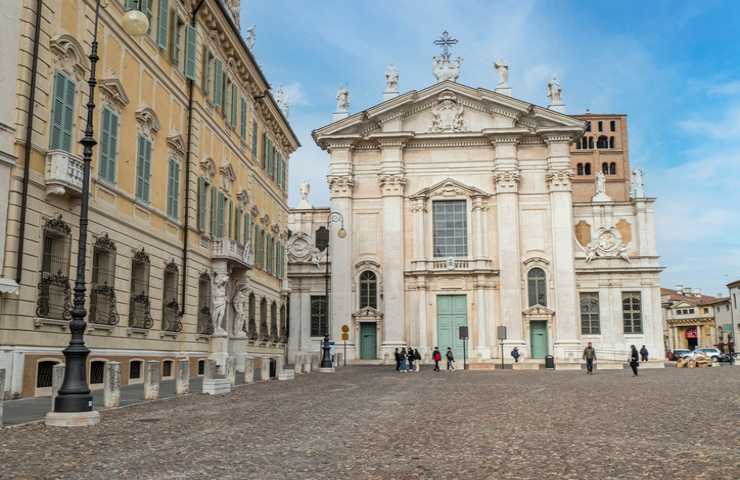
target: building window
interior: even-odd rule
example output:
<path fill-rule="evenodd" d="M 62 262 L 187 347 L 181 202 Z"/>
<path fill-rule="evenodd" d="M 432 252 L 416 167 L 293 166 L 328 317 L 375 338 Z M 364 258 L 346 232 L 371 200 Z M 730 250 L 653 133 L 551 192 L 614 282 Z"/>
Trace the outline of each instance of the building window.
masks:
<path fill-rule="evenodd" d="M 180 188 L 179 184 L 180 180 L 180 165 L 178 161 L 171 157 L 169 161 L 168 174 L 167 207 L 167 216 L 174 220 L 179 220 L 179 198 Z"/>
<path fill-rule="evenodd" d="M 278 315 L 277 306 L 276 302 L 273 302 L 270 307 L 270 333 L 271 333 L 270 337 L 273 342 L 277 342 L 279 340 L 278 325 Z"/>
<path fill-rule="evenodd" d="M 198 182 L 197 219 L 197 227 L 200 232 L 205 232 L 207 210 L 207 204 L 209 185 L 204 177 L 199 177 Z"/>
<path fill-rule="evenodd" d="M 326 296 L 311 296 L 311 336 L 315 337 L 327 335 L 328 333 L 327 308 Z"/>
<path fill-rule="evenodd" d="M 149 203 L 150 193 L 151 159 L 152 142 L 141 134 L 138 138 L 137 159 L 136 184 L 136 199 L 145 203 Z"/>
<path fill-rule="evenodd" d="M 598 131 L 601 132 L 603 131 L 603 121 L 598 121 Z"/>
<path fill-rule="evenodd" d="M 36 313 L 38 317 L 66 320 L 71 319 L 71 310 L 69 276 L 69 268 L 71 241 L 71 228 L 58 216 L 47 221 L 43 227 L 41 267 Z"/>
<path fill-rule="evenodd" d="M 527 275 L 528 281 L 528 298 L 530 307 L 536 305 L 547 306 L 546 281 L 546 274 L 541 268 L 535 267 L 530 270 Z"/>
<path fill-rule="evenodd" d="M 610 123 L 610 130 L 611 132 L 615 132 L 616 130 L 616 122 L 615 120 L 611 120 Z"/>
<path fill-rule="evenodd" d="M 603 135 L 598 137 L 597 142 L 597 149 L 607 149 L 608 147 L 608 137 L 607 137 Z"/>
<path fill-rule="evenodd" d="M 585 130 L 586 132 L 590 132 L 591 130 L 591 121 L 586 121 L 585 124 L 586 122 Z"/>
<path fill-rule="evenodd" d="M 609 175 L 616 175 L 617 171 L 616 170 L 616 164 L 615 162 L 611 162 L 609 165 Z"/>
<path fill-rule="evenodd" d="M 90 367 L 90 384 L 102 384 L 104 381 L 104 375 L 105 361 L 92 361 Z"/>
<path fill-rule="evenodd" d="M 183 71 L 185 62 L 184 63 L 184 58 L 186 34 L 186 25 L 180 17 L 173 13 L 173 27 L 172 34 L 171 57 L 173 65 L 178 66 L 181 72 Z"/>
<path fill-rule="evenodd" d="M 641 296 L 640 292 L 622 292 L 624 334 L 642 334 L 641 304 Z"/>
<path fill-rule="evenodd" d="M 182 325 L 179 314 L 179 306 L 177 301 L 178 287 L 178 267 L 173 261 L 166 265 L 164 272 L 163 293 L 162 331 L 178 332 L 182 331 Z"/>
<path fill-rule="evenodd" d="M 116 307 L 115 284 L 115 265 L 116 249 L 115 245 L 109 238 L 107 234 L 97 239 L 93 249 L 93 255 L 92 278 L 90 308 L 90 322 L 99 324 L 114 325 L 118 323 L 118 316 Z"/>
<path fill-rule="evenodd" d="M 111 183 L 115 183 L 116 169 L 117 147 L 119 119 L 118 115 L 106 106 L 102 112 L 102 121 L 100 151 L 99 178 Z"/>
<path fill-rule="evenodd" d="M 256 117 L 252 117 L 252 143 L 251 148 L 252 156 L 252 160 L 256 162 L 258 150 L 258 137 L 259 139 L 258 130 L 258 126 Z"/>
<path fill-rule="evenodd" d="M 171 360 L 167 360 L 162 363 L 162 378 L 167 378 L 172 377 L 172 367 L 173 363 Z"/>
<path fill-rule="evenodd" d="M 250 293 L 249 297 L 248 312 L 248 325 L 247 329 L 248 336 L 250 340 L 255 340 L 258 338 L 256 322 L 256 298 L 254 294 Z"/>
<path fill-rule="evenodd" d="M 141 378 L 141 373 L 142 361 L 137 360 L 129 362 L 129 380 L 135 380 Z"/>
<path fill-rule="evenodd" d="M 58 362 L 54 361 L 40 361 L 37 366 L 37 373 L 36 388 L 48 388 L 52 386 L 53 368 Z"/>
<path fill-rule="evenodd" d="M 581 333 L 584 335 L 600 335 L 599 303 L 599 294 L 596 292 L 586 292 L 580 294 L 581 327 Z"/>
<path fill-rule="evenodd" d="M 591 164 L 589 163 L 585 163 L 584 166 L 584 172 L 587 176 L 592 174 L 591 169 Z"/>
<path fill-rule="evenodd" d="M 211 278 L 209 274 L 204 272 L 199 276 L 198 287 L 198 304 L 197 333 L 203 335 L 209 335 L 213 333 L 213 328 L 211 318 L 210 304 L 211 302 Z"/>
<path fill-rule="evenodd" d="M 593 137 L 589 137 L 588 140 L 588 147 L 589 149 L 593 149 L 594 147 Z"/>
<path fill-rule="evenodd" d="M 264 341 L 269 341 L 268 322 L 268 305 L 266 299 L 262 297 L 260 304 L 260 339 Z"/>
<path fill-rule="evenodd" d="M 197 375 L 201 376 L 204 375 L 205 371 L 205 360 L 198 360 L 197 365 Z"/>
<path fill-rule="evenodd" d="M 375 273 L 371 271 L 363 271 L 360 275 L 360 308 L 371 307 L 377 309 L 377 278 Z"/>
<path fill-rule="evenodd" d="M 153 321 L 150 314 L 149 281 L 150 259 L 143 249 L 136 252 L 132 260 L 131 281 L 131 292 L 129 316 L 129 327 L 146 329 L 151 328 Z"/>
<path fill-rule="evenodd" d="M 435 257 L 463 257 L 467 256 L 467 223 L 466 200 L 433 201 L 433 245 Z"/>
<path fill-rule="evenodd" d="M 577 175 L 581 176 L 584 175 L 584 168 L 582 163 L 578 163 L 577 166 Z"/>
<path fill-rule="evenodd" d="M 615 147 L 615 138 L 616 137 L 613 136 L 609 137 L 609 147 L 610 149 L 614 149 Z"/>
<path fill-rule="evenodd" d="M 609 173 L 609 166 L 607 162 L 603 162 L 602 165 L 602 172 L 604 175 L 608 175 Z"/>
<path fill-rule="evenodd" d="M 54 79 L 54 92 L 51 121 L 50 144 L 49 149 L 60 149 L 71 153 L 73 136 L 75 89 L 75 84 L 71 79 L 61 72 L 56 72 Z"/>

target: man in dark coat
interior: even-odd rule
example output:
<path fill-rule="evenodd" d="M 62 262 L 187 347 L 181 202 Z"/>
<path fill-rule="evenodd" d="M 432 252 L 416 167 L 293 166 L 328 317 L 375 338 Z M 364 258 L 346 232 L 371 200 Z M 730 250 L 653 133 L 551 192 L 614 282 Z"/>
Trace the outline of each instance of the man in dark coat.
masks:
<path fill-rule="evenodd" d="M 396 367 L 396 371 L 398 371 L 400 370 L 401 358 L 400 353 L 398 348 L 395 348 L 395 355 Z"/>
<path fill-rule="evenodd" d="M 586 362 L 587 370 L 587 374 L 591 375 L 593 372 L 593 365 L 596 358 L 596 354 L 591 342 L 588 342 L 587 346 L 584 350 L 582 357 Z"/>
<path fill-rule="evenodd" d="M 640 350 L 639 352 L 641 357 L 641 361 L 643 362 L 647 362 L 648 360 L 649 353 L 645 345 L 643 345 Z"/>

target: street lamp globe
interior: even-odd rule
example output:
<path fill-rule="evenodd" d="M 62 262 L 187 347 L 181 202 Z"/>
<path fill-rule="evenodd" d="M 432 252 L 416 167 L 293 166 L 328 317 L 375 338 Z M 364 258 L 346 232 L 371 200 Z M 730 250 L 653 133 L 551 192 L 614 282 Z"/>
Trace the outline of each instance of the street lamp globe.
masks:
<path fill-rule="evenodd" d="M 342 239 L 346 238 L 347 234 L 347 232 L 342 226 L 337 232 L 337 234 L 338 238 Z"/>
<path fill-rule="evenodd" d="M 130 35 L 134 37 L 138 37 L 146 34 L 149 28 L 149 21 L 147 16 L 139 10 L 133 9 L 125 13 L 122 21 L 124 30 Z"/>

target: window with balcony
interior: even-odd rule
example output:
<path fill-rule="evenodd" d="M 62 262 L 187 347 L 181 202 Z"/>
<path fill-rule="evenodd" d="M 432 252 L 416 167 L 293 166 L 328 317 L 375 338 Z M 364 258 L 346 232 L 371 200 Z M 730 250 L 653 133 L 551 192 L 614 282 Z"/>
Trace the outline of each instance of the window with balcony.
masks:
<path fill-rule="evenodd" d="M 119 320 L 117 312 L 115 289 L 115 278 L 116 246 L 106 234 L 96 240 L 93 250 L 92 280 L 90 306 L 90 322 L 105 325 L 116 325 Z"/>
<path fill-rule="evenodd" d="M 641 296 L 640 292 L 623 292 L 622 295 L 623 319 L 624 334 L 642 334 L 641 300 Z"/>
<path fill-rule="evenodd" d="M 528 304 L 530 307 L 536 305 L 547 306 L 546 277 L 544 270 L 538 267 L 530 269 L 527 275 L 528 285 Z"/>
<path fill-rule="evenodd" d="M 377 310 L 377 277 L 375 273 L 371 271 L 362 271 L 359 278 L 360 286 L 359 308 L 371 307 Z"/>
<path fill-rule="evenodd" d="M 467 257 L 467 206 L 465 200 L 446 200 L 444 201 L 433 201 L 433 249 L 435 257 Z"/>
<path fill-rule="evenodd" d="M 600 330 L 599 301 L 599 296 L 597 292 L 585 292 L 580 294 L 581 331 L 582 335 L 600 335 Z"/>
<path fill-rule="evenodd" d="M 209 274 L 204 272 L 199 276 L 198 289 L 197 333 L 204 335 L 211 335 L 213 332 L 213 327 L 211 319 L 211 311 L 210 307 L 211 301 L 211 278 Z"/>
<path fill-rule="evenodd" d="M 178 332 L 182 331 L 182 324 L 180 320 L 179 309 L 179 305 L 177 301 L 178 291 L 178 283 L 179 273 L 177 265 L 172 261 L 166 265 L 164 272 L 162 307 L 162 330 L 170 332 Z"/>
<path fill-rule="evenodd" d="M 38 317 L 60 320 L 69 320 L 71 316 L 71 308 L 69 268 L 71 243 L 71 228 L 59 216 L 48 220 L 43 227 L 40 280 L 38 286 L 38 293 L 36 313 Z"/>
<path fill-rule="evenodd" d="M 311 296 L 310 300 L 311 306 L 311 336 L 316 337 L 327 335 L 328 333 L 327 303 L 326 296 Z"/>
<path fill-rule="evenodd" d="M 73 141 L 73 134 L 75 110 L 75 85 L 74 81 L 62 72 L 56 72 L 54 78 L 54 88 L 51 121 L 50 141 L 49 150 L 58 149 L 71 153 L 71 149 Z"/>
<path fill-rule="evenodd" d="M 129 327 L 143 329 L 148 329 L 152 327 L 153 321 L 150 312 L 149 283 L 150 267 L 150 261 L 149 257 L 143 249 L 136 252 L 132 258 L 130 299 L 129 318 Z"/>

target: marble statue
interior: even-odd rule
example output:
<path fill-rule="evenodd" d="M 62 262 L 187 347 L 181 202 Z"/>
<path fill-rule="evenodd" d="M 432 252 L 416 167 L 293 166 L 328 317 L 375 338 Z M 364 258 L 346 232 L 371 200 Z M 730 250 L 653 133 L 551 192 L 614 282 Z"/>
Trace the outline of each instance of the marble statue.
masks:
<path fill-rule="evenodd" d="M 304 179 L 300 184 L 299 187 L 299 192 L 301 199 L 301 200 L 305 200 L 307 201 L 308 196 L 310 193 L 310 185 L 307 180 Z"/>
<path fill-rule="evenodd" d="M 606 180 L 605 176 L 603 172 L 599 171 L 596 175 L 595 177 L 596 187 L 595 195 L 597 196 L 600 194 L 605 194 L 606 192 L 605 184 Z"/>
<path fill-rule="evenodd" d="M 214 308 L 212 316 L 214 336 L 222 336 L 226 335 L 226 331 L 223 327 L 223 323 L 225 318 L 226 300 L 226 288 L 229 278 L 228 274 L 221 273 L 217 273 L 213 279 L 212 295 Z"/>
<path fill-rule="evenodd" d="M 458 132 L 463 131 L 464 127 L 463 117 L 464 113 L 464 108 L 457 100 L 456 96 L 451 93 L 443 93 L 439 98 L 436 104 L 430 109 L 433 116 L 432 124 L 429 131 L 433 133 L 444 132 Z"/>
<path fill-rule="evenodd" d="M 242 259 L 245 264 L 250 265 L 251 265 L 252 261 L 251 258 L 251 242 L 247 241 L 244 246 L 242 253 Z"/>
<path fill-rule="evenodd" d="M 551 80 L 547 83 L 547 97 L 550 101 L 550 105 L 561 105 L 562 103 L 561 97 L 562 91 L 559 80 L 558 80 L 557 76 L 553 76 Z"/>
<path fill-rule="evenodd" d="M 399 71 L 395 65 L 392 64 L 387 67 L 385 74 L 386 84 L 386 92 L 398 92 Z"/>
<path fill-rule="evenodd" d="M 286 117 L 288 117 L 289 111 L 289 106 L 286 94 L 284 89 L 282 85 L 279 85 L 275 92 L 275 100 L 279 108 L 282 110 Z"/>
<path fill-rule="evenodd" d="M 256 36 L 255 29 L 256 27 L 257 26 L 253 25 L 246 30 L 245 42 L 247 46 L 250 51 L 253 50 L 254 45 L 256 40 Z"/>
<path fill-rule="evenodd" d="M 349 95 L 349 91 L 345 86 L 341 86 L 338 90 L 336 96 L 336 112 L 348 112 L 350 104 Z"/>
<path fill-rule="evenodd" d="M 645 198 L 643 171 L 639 169 L 632 170 L 630 186 L 630 194 L 631 198 Z"/>
<path fill-rule="evenodd" d="M 499 81 L 498 86 L 508 86 L 509 70 L 509 66 L 505 62 L 505 61 L 499 58 L 499 59 L 495 61 L 494 66 L 499 76 Z"/>
<path fill-rule="evenodd" d="M 453 59 L 435 56 L 433 58 L 433 72 L 435 77 L 438 82 L 447 81 L 447 80 L 456 82 L 460 73 L 460 69 L 463 59 L 460 57 Z"/>
<path fill-rule="evenodd" d="M 246 335 L 245 326 L 248 313 L 248 303 L 249 293 L 246 285 L 242 284 L 239 288 L 235 295 L 235 297 L 232 301 L 236 313 L 234 322 L 233 335 L 237 337 L 245 337 Z"/>

